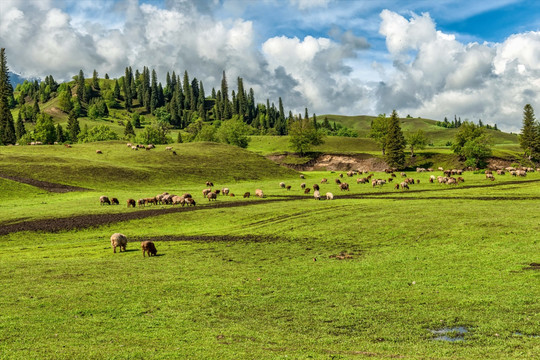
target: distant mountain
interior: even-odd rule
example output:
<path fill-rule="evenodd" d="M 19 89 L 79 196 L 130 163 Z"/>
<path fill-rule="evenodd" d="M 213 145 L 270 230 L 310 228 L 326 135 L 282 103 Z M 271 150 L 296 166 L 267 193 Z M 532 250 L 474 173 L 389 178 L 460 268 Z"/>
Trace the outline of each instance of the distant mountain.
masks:
<path fill-rule="evenodd" d="M 34 78 L 25 78 L 15 73 L 11 72 L 8 73 L 8 74 L 10 82 L 14 89 L 17 85 L 18 84 L 22 84 L 26 80 L 30 81 L 34 81 L 36 79 Z"/>

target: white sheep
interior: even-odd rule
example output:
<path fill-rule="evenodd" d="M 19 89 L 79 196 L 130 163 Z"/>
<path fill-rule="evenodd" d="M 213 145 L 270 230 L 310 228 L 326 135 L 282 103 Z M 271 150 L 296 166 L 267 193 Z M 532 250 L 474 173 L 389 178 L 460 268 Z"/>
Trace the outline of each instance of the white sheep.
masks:
<path fill-rule="evenodd" d="M 116 247 L 120 247 L 120 252 L 122 251 L 126 251 L 127 240 L 126 236 L 120 233 L 114 233 L 111 237 L 111 244 L 113 248 L 113 252 L 116 253 Z"/>

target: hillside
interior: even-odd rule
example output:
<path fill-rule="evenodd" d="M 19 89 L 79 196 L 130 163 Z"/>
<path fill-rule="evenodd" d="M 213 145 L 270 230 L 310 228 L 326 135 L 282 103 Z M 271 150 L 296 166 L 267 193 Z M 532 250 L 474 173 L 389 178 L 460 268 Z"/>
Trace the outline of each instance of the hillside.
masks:
<path fill-rule="evenodd" d="M 436 120 L 420 118 L 400 118 L 401 126 L 405 135 L 409 132 L 413 132 L 419 130 L 423 130 L 434 146 L 443 146 L 452 141 L 458 129 L 454 128 L 446 128 L 438 126 Z M 356 116 L 344 116 L 328 114 L 326 115 L 317 116 L 318 119 L 324 119 L 326 116 L 330 122 L 335 122 L 352 129 L 358 131 L 360 137 L 369 137 L 371 121 L 377 117 L 375 116 L 362 115 Z M 518 145 L 518 139 L 517 135 L 488 129 L 488 133 L 492 136 L 493 143 L 497 145 Z"/>
<path fill-rule="evenodd" d="M 16 176 L 87 188 L 114 188 L 160 186 L 164 187 L 177 186 L 187 183 L 203 183 L 208 180 L 215 182 L 224 182 L 267 179 L 296 176 L 294 171 L 280 166 L 261 156 L 234 146 L 215 143 L 189 143 L 172 145 L 177 155 L 161 146 L 149 151 L 134 151 L 121 141 L 99 143 L 75 144 L 70 148 L 52 145 L 5 147 L 0 154 L 0 175 Z M 104 154 L 95 154 L 98 148 Z"/>

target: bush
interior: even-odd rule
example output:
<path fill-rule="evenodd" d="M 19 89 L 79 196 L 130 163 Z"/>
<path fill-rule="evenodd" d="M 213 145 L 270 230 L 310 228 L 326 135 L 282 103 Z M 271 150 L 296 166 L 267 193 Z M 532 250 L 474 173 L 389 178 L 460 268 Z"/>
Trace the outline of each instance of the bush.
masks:
<path fill-rule="evenodd" d="M 155 123 L 150 126 L 145 127 L 143 131 L 139 132 L 139 133 L 136 137 L 136 141 L 143 144 L 167 144 L 173 142 L 172 138 L 168 136 L 169 130 L 164 124 L 160 123 Z"/>
<path fill-rule="evenodd" d="M 79 136 L 79 141 L 83 143 L 99 141 L 114 140 L 118 140 L 118 135 L 106 125 L 99 125 L 101 126 L 92 127 L 87 131 L 83 131 Z"/>

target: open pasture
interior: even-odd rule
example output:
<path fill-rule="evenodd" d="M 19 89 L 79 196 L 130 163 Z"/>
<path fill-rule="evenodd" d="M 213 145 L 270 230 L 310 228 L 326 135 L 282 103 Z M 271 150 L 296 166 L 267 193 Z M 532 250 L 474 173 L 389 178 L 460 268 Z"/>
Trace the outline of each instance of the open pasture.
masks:
<path fill-rule="evenodd" d="M 339 172 L 307 172 L 301 180 L 298 173 L 275 166 L 259 156 L 250 164 L 250 153 L 219 145 L 209 145 L 207 154 L 197 159 L 187 143 L 176 149 L 179 155 L 184 151 L 184 161 L 166 163 L 162 173 L 152 160 L 171 155 L 162 148 L 127 157 L 117 142 L 102 146 L 103 157 L 94 153 L 95 144 L 67 149 L 59 147 L 9 148 L 1 153 L 0 173 L 83 187 L 86 191 L 54 193 L 0 177 L 2 191 L 0 213 L 0 286 L 0 359 L 68 359 L 79 358 L 156 359 L 179 358 L 229 359 L 248 358 L 338 358 L 531 359 L 540 357 L 540 256 L 540 212 L 540 173 L 534 172 L 521 179 L 507 174 L 490 181 L 482 174 L 464 173 L 465 182 L 456 186 L 427 182 L 431 173 L 406 173 L 421 182 L 404 191 L 391 186 L 402 179 L 399 173 L 393 182 L 380 187 L 355 183 L 359 176 L 339 178 Z M 164 191 L 193 194 L 197 207 L 156 205 L 127 209 L 125 199 L 152 196 Z M 213 181 L 216 188 L 229 187 L 236 197 L 219 196 L 215 203 L 201 197 L 206 181 Z M 128 236 L 127 252 L 113 254 L 109 239 L 116 231 Z M 330 190 L 336 199 L 316 201 L 300 189 L 302 181 L 310 188 L 317 182 L 322 196 Z M 62 227 L 62 220 L 92 215 L 109 221 Z M 158 250 L 157 256 L 143 259 L 140 241 L 153 240 Z M 50 160 L 52 151 L 58 151 L 56 162 L 24 161 L 27 150 Z M 53 232 L 24 226 L 45 220 L 61 225 Z M 120 206 L 100 206 L 100 195 L 119 197 Z M 349 182 L 350 191 L 339 191 L 334 179 Z M 114 166 L 126 169 L 122 177 L 105 169 Z M 263 199 L 253 197 L 256 187 L 266 192 Z M 387 173 L 373 173 L 373 178 L 389 178 Z M 213 155 L 227 158 L 227 162 L 217 162 Z M 247 200 L 241 196 L 248 190 L 253 195 Z M 282 180 L 291 190 L 279 187 Z M 198 174 L 189 172 L 199 164 Z M 19 232 L 9 226 L 20 224 Z M 73 173 L 62 173 L 71 166 Z"/>

